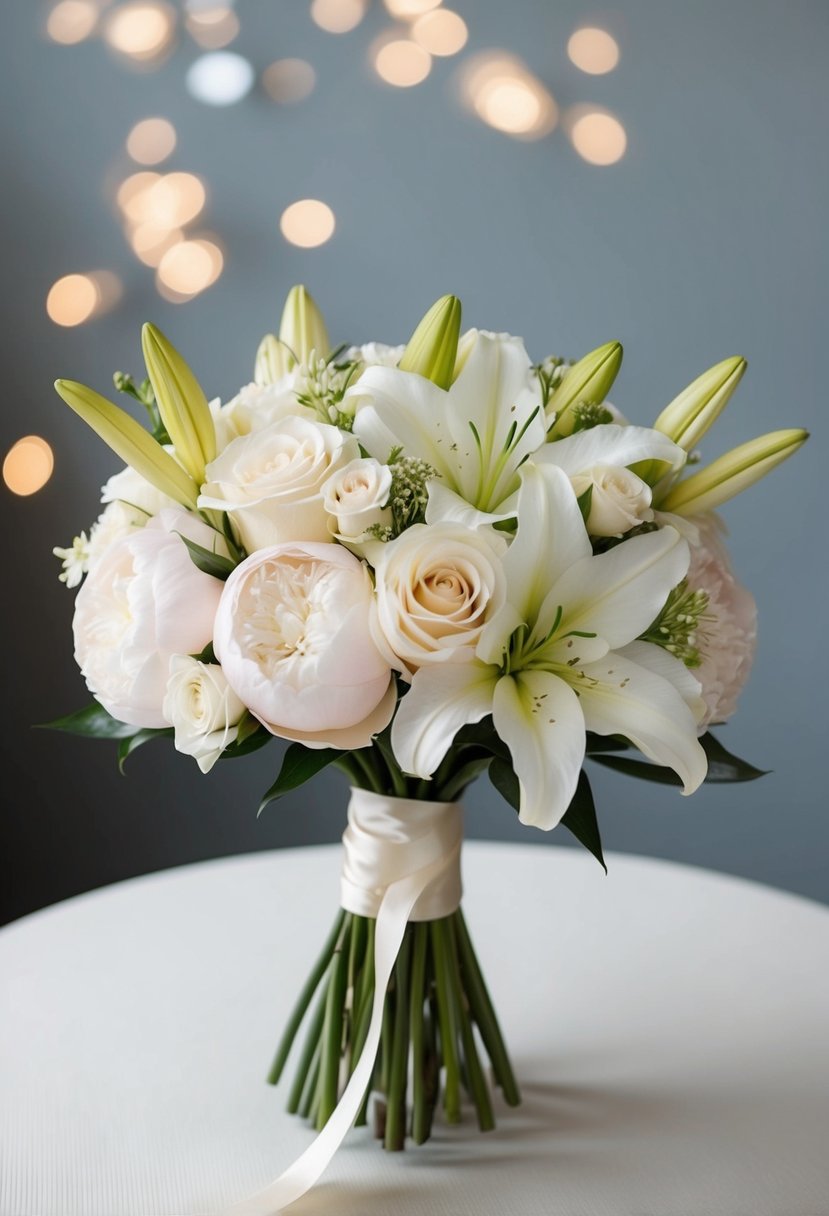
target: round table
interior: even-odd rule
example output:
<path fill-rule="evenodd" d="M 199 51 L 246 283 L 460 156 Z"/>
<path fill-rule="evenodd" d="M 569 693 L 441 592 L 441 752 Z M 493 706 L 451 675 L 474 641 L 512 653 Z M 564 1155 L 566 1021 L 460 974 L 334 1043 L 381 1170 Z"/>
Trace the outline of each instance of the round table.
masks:
<path fill-rule="evenodd" d="M 829 1205 L 829 908 L 754 883 L 672 863 L 611 853 L 607 878 L 587 854 L 559 846 L 466 842 L 463 855 L 464 907 L 524 1092 L 519 1109 L 496 1103 L 497 1129 L 481 1135 L 468 1109 L 460 1127 L 437 1122 L 432 1141 L 404 1153 L 385 1153 L 366 1129 L 353 1129 L 316 1187 L 288 1210 L 298 1215 L 408 1216 L 827 1216 Z M 274 1090 L 264 1080 L 282 1024 L 333 917 L 338 892 L 339 846 L 326 845 L 253 854 L 181 867 L 102 888 L 23 918 L 0 931 L 0 1212 L 5 1216 L 161 1216 L 216 1213 L 271 1181 L 313 1138 L 312 1130 L 284 1112 L 287 1078 Z"/>

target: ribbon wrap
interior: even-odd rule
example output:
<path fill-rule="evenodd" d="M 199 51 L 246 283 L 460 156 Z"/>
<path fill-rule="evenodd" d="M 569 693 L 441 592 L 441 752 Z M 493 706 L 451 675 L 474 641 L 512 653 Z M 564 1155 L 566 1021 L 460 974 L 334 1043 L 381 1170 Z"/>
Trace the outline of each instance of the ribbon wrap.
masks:
<path fill-rule="evenodd" d="M 309 1191 L 327 1168 L 356 1118 L 371 1080 L 379 1045 L 386 992 L 409 920 L 436 920 L 455 912 L 461 900 L 460 854 L 462 839 L 462 805 L 402 799 L 353 788 L 348 809 L 348 826 L 343 836 L 344 854 L 341 881 L 341 905 L 349 912 L 376 918 L 375 945 L 375 987 L 369 1028 L 361 1056 L 331 1117 L 306 1150 L 272 1183 L 227 1210 L 224 1216 L 274 1216 Z"/>

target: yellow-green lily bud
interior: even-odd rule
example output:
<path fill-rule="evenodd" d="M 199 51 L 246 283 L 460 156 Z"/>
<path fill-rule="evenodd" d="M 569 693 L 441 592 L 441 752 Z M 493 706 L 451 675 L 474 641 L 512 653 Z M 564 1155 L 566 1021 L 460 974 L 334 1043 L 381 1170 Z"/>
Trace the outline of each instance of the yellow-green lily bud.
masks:
<path fill-rule="evenodd" d="M 756 482 L 799 449 L 809 437 L 808 432 L 802 429 L 785 429 L 768 433 L 738 446 L 693 475 L 675 484 L 656 505 L 662 511 L 683 515 L 691 515 L 715 509 Z"/>
<path fill-rule="evenodd" d="M 666 407 L 653 424 L 654 429 L 661 431 L 689 453 L 709 429 L 727 404 L 746 370 L 747 364 L 744 358 L 736 356 L 719 362 L 697 378 Z M 650 460 L 635 466 L 634 471 L 652 487 L 669 469 L 665 462 Z"/>
<path fill-rule="evenodd" d="M 254 380 L 257 385 L 266 386 L 273 384 L 284 376 L 296 362 L 286 346 L 274 334 L 267 334 L 262 338 L 256 353 L 254 373 Z"/>
<path fill-rule="evenodd" d="M 622 361 L 623 349 L 618 341 L 607 343 L 584 356 L 568 369 L 561 382 L 551 395 L 547 404 L 547 416 L 554 421 L 549 433 L 549 438 L 558 438 L 572 434 L 576 421 L 573 407 L 582 402 L 598 404 L 604 401 L 615 379 Z"/>
<path fill-rule="evenodd" d="M 454 378 L 461 320 L 461 302 L 456 296 L 446 295 L 435 302 L 420 322 L 406 347 L 398 365 L 401 370 L 418 373 L 445 390 L 449 388 Z"/>
<path fill-rule="evenodd" d="M 70 380 L 58 379 L 54 386 L 60 396 L 109 446 L 123 461 L 164 494 L 188 508 L 196 507 L 199 487 L 190 476 L 138 422 L 123 410 L 87 386 Z"/>
<path fill-rule="evenodd" d="M 161 418 L 180 461 L 198 485 L 203 484 L 205 465 L 214 459 L 216 454 L 215 428 L 205 395 L 193 373 L 186 362 L 161 331 L 148 322 L 142 328 L 142 348 L 148 375 L 152 385 Z"/>
<path fill-rule="evenodd" d="M 312 350 L 321 358 L 326 358 L 330 352 L 330 343 L 324 320 L 320 311 L 307 289 L 302 285 L 295 285 L 289 292 L 284 306 L 279 329 L 279 339 L 288 349 L 289 361 L 285 371 L 291 370 L 295 362 L 307 363 Z"/>

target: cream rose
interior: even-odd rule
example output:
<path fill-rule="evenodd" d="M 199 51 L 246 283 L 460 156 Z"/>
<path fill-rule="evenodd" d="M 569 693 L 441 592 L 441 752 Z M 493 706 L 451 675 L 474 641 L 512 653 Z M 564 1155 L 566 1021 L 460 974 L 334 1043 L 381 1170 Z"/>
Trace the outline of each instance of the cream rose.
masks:
<path fill-rule="evenodd" d="M 288 543 L 260 550 L 238 565 L 225 584 L 215 622 L 214 649 L 230 687 L 253 715 L 275 735 L 303 742 L 309 747 L 363 748 L 389 723 L 397 696 L 390 666 L 376 645 L 369 625 L 374 591 L 366 566 L 343 546 L 329 543 Z"/>
<path fill-rule="evenodd" d="M 114 718 L 137 727 L 162 728 L 168 725 L 162 710 L 171 655 L 200 653 L 211 640 L 215 615 L 224 584 L 196 568 L 178 532 L 206 548 L 225 548 L 216 533 L 194 516 L 180 509 L 164 510 L 144 527 L 111 545 L 92 568 L 76 596 L 73 625 L 76 661 L 92 694 Z"/>
<path fill-rule="evenodd" d="M 367 530 L 376 525 L 387 525 L 391 523 L 392 513 L 388 503 L 392 480 L 392 469 L 372 458 L 356 458 L 335 472 L 322 486 L 323 503 L 326 510 L 332 518 L 334 530 L 344 539 L 357 541 L 365 538 Z"/>
<path fill-rule="evenodd" d="M 505 580 L 498 553 L 483 533 L 453 522 L 441 522 L 431 525 L 415 525 L 372 553 L 376 582 L 376 628 L 384 644 L 411 674 L 423 664 L 471 659 L 485 624 L 505 601 Z"/>
<path fill-rule="evenodd" d="M 234 397 L 223 404 L 217 399 L 211 402 L 210 406 L 216 428 L 217 448 L 220 453 L 235 439 L 261 429 L 287 417 L 296 416 L 313 420 L 317 417 L 315 410 L 300 403 L 297 399 L 297 392 L 305 389 L 304 381 L 299 382 L 295 369 L 272 384 L 262 385 L 253 382 L 241 387 Z"/>
<path fill-rule="evenodd" d="M 163 705 L 163 714 L 168 723 L 174 727 L 174 744 L 177 751 L 195 758 L 202 773 L 208 773 L 225 748 L 236 739 L 240 722 L 245 713 L 245 707 L 230 687 L 220 665 L 202 662 L 189 655 L 175 655 L 170 659 L 169 674 Z"/>
<path fill-rule="evenodd" d="M 357 440 L 333 426 L 298 417 L 288 417 L 233 441 L 205 470 L 206 480 L 198 501 L 199 508 L 227 511 L 238 530 L 241 541 L 248 553 L 277 544 L 292 541 L 332 541 L 320 488 L 332 473 L 360 454 Z"/>
<path fill-rule="evenodd" d="M 593 536 L 606 537 L 619 535 L 642 523 L 653 520 L 650 486 L 627 468 L 607 465 L 597 465 L 572 477 L 572 484 L 578 497 L 592 487 L 589 512 L 586 522 L 587 531 Z"/>

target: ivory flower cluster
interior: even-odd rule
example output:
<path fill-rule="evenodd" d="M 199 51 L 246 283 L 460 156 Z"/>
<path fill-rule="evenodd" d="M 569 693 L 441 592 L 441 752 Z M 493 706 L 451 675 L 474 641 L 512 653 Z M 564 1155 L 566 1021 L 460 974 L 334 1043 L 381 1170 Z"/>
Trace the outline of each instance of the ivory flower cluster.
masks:
<path fill-rule="evenodd" d="M 296 287 L 286 303 L 282 330 L 259 343 L 253 377 L 228 402 L 208 398 L 177 349 L 152 325 L 142 335 L 148 378 L 139 388 L 119 373 L 115 381 L 148 407 L 151 430 L 86 386 L 59 380 L 57 390 L 127 464 L 103 486 L 101 516 L 66 548 L 56 549 L 67 585 L 77 589 L 73 624 L 76 662 L 94 700 L 124 731 L 163 732 L 206 773 L 217 760 L 279 736 L 313 752 L 381 754 L 406 790 L 429 798 L 454 771 L 477 775 L 486 760 L 508 767 L 521 820 L 546 830 L 561 822 L 573 801 L 591 739 L 614 741 L 673 773 L 688 795 L 707 777 L 707 728 L 731 716 L 750 670 L 756 633 L 754 601 L 733 572 L 716 509 L 798 448 L 807 436 L 795 429 L 763 436 L 688 476 L 698 442 L 728 400 L 746 365 L 729 359 L 698 378 L 650 425 L 635 425 L 607 401 L 622 359 L 619 343 L 609 343 L 577 361 L 546 355 L 534 362 L 519 336 L 473 328 L 461 333 L 459 301 L 446 296 L 430 310 L 407 345 L 330 346 L 323 320 L 306 290 Z M 476 768 L 461 744 L 477 728 Z"/>

